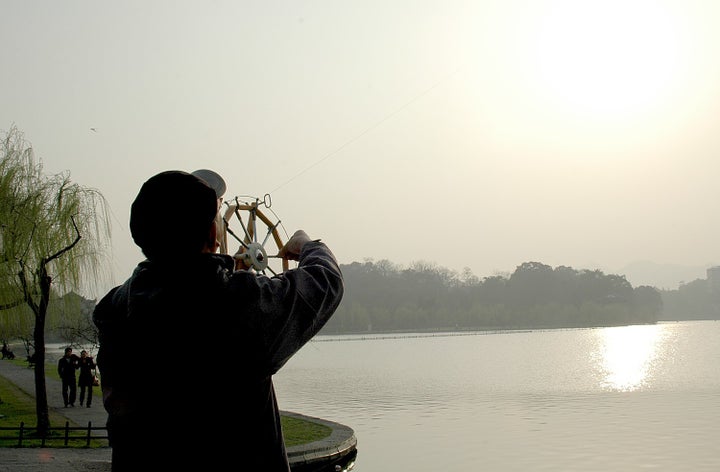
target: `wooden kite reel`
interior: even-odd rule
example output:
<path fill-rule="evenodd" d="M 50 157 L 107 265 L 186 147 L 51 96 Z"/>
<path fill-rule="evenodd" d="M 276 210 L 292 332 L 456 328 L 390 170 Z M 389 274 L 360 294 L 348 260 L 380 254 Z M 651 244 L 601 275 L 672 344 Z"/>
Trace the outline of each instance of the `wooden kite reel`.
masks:
<path fill-rule="evenodd" d="M 279 232 L 279 228 L 283 228 L 280 220 L 271 209 L 272 203 L 269 193 L 262 198 L 247 196 L 236 196 L 226 201 L 222 198 L 227 188 L 224 179 L 214 171 L 206 169 L 201 169 L 191 173 L 206 182 L 209 186 L 215 190 L 218 201 L 218 213 L 216 219 L 216 223 L 218 230 L 219 252 L 234 256 L 236 270 L 253 270 L 259 273 L 276 275 L 289 269 L 289 260 L 281 258 L 278 254 L 284 244 Z M 234 239 L 239 248 L 233 252 L 230 246 L 229 239 Z"/>

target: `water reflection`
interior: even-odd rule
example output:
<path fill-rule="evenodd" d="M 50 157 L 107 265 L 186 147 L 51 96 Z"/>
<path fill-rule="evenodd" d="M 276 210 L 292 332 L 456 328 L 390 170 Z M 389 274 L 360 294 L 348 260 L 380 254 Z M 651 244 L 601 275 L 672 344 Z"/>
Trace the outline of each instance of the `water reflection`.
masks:
<path fill-rule="evenodd" d="M 598 338 L 598 362 L 603 374 L 602 386 L 606 389 L 621 391 L 635 391 L 646 385 L 655 374 L 653 370 L 657 359 L 663 357 L 670 329 L 668 325 L 657 325 L 641 325 L 605 328 L 596 331 Z"/>

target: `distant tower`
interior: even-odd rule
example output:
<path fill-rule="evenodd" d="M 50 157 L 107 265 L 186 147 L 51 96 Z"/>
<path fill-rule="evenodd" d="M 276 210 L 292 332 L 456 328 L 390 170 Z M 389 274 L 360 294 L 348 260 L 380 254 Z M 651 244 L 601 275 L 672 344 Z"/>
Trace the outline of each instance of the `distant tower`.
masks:
<path fill-rule="evenodd" d="M 707 269 L 707 275 L 708 287 L 711 292 L 716 293 L 720 292 L 720 266 L 715 266 Z"/>

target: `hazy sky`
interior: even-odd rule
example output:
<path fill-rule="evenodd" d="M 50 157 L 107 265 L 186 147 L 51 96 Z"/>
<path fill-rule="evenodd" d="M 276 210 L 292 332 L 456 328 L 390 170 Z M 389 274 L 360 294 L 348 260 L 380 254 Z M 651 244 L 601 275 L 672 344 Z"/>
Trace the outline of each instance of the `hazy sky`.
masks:
<path fill-rule="evenodd" d="M 169 169 L 211 168 L 226 177 L 229 195 L 272 195 L 273 208 L 289 234 L 299 227 L 329 243 L 341 263 L 387 259 L 404 267 L 419 260 L 460 271 L 467 266 L 479 277 L 511 272 L 526 260 L 613 272 L 636 260 L 705 267 L 720 262 L 720 32 L 720 2 L 713 0 L 638 1 L 521 0 L 336 1 L 3 1 L 0 17 L 0 131 L 15 125 L 32 145 L 48 173 L 69 170 L 74 181 L 101 190 L 113 211 L 114 282 L 120 283 L 142 257 L 128 231 L 129 207 L 141 184 L 154 173 Z"/>

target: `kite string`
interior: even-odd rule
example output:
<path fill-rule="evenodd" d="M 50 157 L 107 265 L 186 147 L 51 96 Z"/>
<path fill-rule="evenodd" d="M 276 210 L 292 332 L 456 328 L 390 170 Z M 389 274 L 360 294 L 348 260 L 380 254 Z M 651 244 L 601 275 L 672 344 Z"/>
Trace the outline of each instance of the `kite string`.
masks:
<path fill-rule="evenodd" d="M 290 178 L 271 191 L 270 195 L 293 181 L 312 169 L 335 155 L 384 123 L 429 93 L 441 84 L 456 74 L 459 70 L 459 67 L 452 72 L 443 77 L 424 90 L 378 121 L 364 129 L 364 130 L 338 147 L 331 151 Z"/>

